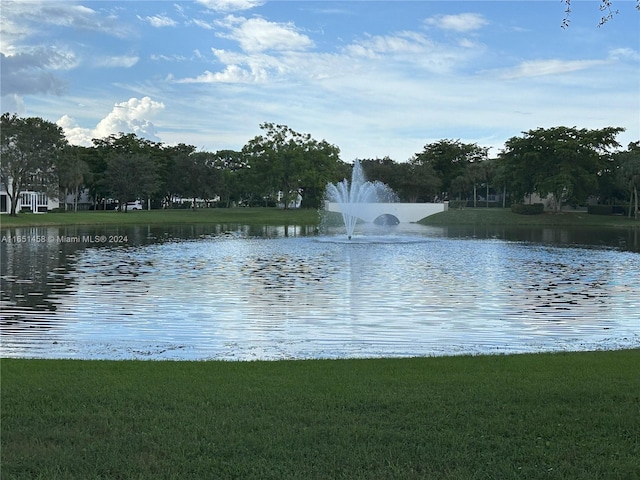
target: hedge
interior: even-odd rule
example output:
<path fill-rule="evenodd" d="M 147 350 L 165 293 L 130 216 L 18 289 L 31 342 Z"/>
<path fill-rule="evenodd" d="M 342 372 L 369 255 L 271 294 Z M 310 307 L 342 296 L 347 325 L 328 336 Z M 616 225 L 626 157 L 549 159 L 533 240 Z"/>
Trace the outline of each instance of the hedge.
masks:
<path fill-rule="evenodd" d="M 511 211 L 514 213 L 524 215 L 536 215 L 544 213 L 544 205 L 541 203 L 535 203 L 533 204 L 513 204 L 511 207 Z"/>

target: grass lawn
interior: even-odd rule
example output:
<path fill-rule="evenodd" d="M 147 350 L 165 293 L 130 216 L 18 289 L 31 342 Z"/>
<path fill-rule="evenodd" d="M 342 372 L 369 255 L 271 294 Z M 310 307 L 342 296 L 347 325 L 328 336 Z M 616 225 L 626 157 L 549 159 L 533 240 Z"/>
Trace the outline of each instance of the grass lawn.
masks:
<path fill-rule="evenodd" d="M 425 479 L 640 479 L 640 350 L 526 355 L 400 359 L 257 362 L 149 362 L 21 360 L 5 359 L 1 361 L 2 389 L 2 479 Z"/>
<path fill-rule="evenodd" d="M 21 213 L 14 217 L 7 215 L 0 216 L 0 224 L 2 228 L 6 227 L 72 225 L 123 225 L 146 224 L 191 224 L 214 223 L 237 223 L 245 225 L 255 224 L 268 225 L 316 225 L 319 220 L 319 214 L 317 210 L 307 209 L 250 208 L 213 208 L 192 210 L 182 209 L 128 211 L 130 212 L 100 211 L 66 212 L 41 214 Z"/>
<path fill-rule="evenodd" d="M 188 224 L 221 223 L 276 225 L 317 225 L 320 220 L 319 212 L 312 209 L 296 209 L 286 210 L 275 208 L 213 208 L 215 209 L 133 211 L 122 213 L 111 211 L 92 211 L 37 214 L 23 213 L 13 217 L 6 215 L 0 216 L 0 227 L 44 226 L 65 225 L 121 225 L 144 224 Z M 640 228 L 640 222 L 621 216 L 601 216 L 582 213 L 563 213 L 559 214 L 547 213 L 540 215 L 520 215 L 512 213 L 510 209 L 490 208 L 467 208 L 460 210 L 452 210 L 427 217 L 419 222 L 426 225 L 491 225 L 556 226 L 623 227 Z"/>
<path fill-rule="evenodd" d="M 558 213 L 552 213 L 548 212 L 540 215 L 522 215 L 513 213 L 510 209 L 494 208 L 467 208 L 463 209 L 453 209 L 427 217 L 418 223 L 426 225 L 440 226 L 457 225 L 498 225 L 527 226 L 564 226 L 607 227 L 631 227 L 640 228 L 640 222 L 623 216 L 609 215 L 591 215 L 584 212 Z"/>

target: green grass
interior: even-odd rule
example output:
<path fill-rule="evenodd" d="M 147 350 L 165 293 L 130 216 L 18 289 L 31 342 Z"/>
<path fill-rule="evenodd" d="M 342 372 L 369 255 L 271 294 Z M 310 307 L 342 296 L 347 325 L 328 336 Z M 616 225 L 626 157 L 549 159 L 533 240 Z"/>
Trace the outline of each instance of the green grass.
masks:
<path fill-rule="evenodd" d="M 240 208 L 220 209 L 134 211 L 123 213 L 113 211 L 81 212 L 70 212 L 39 214 L 22 213 L 14 217 L 7 215 L 0 216 L 0 227 L 75 225 L 121 225 L 144 224 L 178 224 L 231 223 L 249 225 L 297 225 L 301 226 L 316 225 L 320 222 L 320 212 L 310 209 Z M 452 210 L 427 217 L 419 222 L 426 225 L 502 225 L 525 226 L 554 226 L 631 227 L 640 228 L 640 222 L 620 216 L 601 216 L 582 213 L 572 213 L 533 215 L 520 215 L 512 213 L 509 209 L 466 208 L 459 210 Z M 342 222 L 338 215 L 334 215 L 338 222 Z"/>
<path fill-rule="evenodd" d="M 631 227 L 640 228 L 640 222 L 623 216 L 617 216 L 591 215 L 584 212 L 558 213 L 546 213 L 539 215 L 522 215 L 513 213 L 510 209 L 494 208 L 466 208 L 464 209 L 453 209 L 427 217 L 418 223 L 426 225 L 440 226 L 448 225 L 489 225 L 512 226 L 564 226 L 607 227 Z"/>
<path fill-rule="evenodd" d="M 250 208 L 234 208 L 228 209 L 214 208 L 190 210 L 180 209 L 131 211 L 129 212 L 101 211 L 66 212 L 41 214 L 21 213 L 14 217 L 7 215 L 1 215 L 0 222 L 2 227 L 73 225 L 121 225 L 144 224 L 192 224 L 215 223 L 238 223 L 246 225 L 254 224 L 269 225 L 317 225 L 319 215 L 316 210 L 306 209 Z"/>
<path fill-rule="evenodd" d="M 256 362 L 154 362 L 2 360 L 2 479 L 231 479 L 540 479 L 640 479 L 640 350 L 500 356 L 401 359 Z"/>

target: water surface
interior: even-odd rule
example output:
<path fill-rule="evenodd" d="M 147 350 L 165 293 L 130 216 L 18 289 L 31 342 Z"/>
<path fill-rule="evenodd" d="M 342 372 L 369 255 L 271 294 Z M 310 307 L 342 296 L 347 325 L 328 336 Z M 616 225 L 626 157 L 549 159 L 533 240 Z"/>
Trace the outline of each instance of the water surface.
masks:
<path fill-rule="evenodd" d="M 462 230 L 418 226 L 361 232 L 351 241 L 335 231 L 323 236 L 298 227 L 246 227 L 236 225 L 111 228 L 31 228 L 13 233 L 46 239 L 41 242 L 2 242 L 1 297 L 2 357 L 110 359 L 270 359 L 388 357 L 434 355 L 584 350 L 640 347 L 640 257 L 628 232 L 600 235 L 549 229 L 523 230 Z"/>

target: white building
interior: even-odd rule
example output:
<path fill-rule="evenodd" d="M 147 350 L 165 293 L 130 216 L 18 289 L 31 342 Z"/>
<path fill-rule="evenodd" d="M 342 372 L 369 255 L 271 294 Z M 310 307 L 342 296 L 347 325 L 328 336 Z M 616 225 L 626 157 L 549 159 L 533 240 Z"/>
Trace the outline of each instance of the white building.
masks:
<path fill-rule="evenodd" d="M 26 191 L 22 191 L 18 197 L 16 209 L 16 213 L 21 212 L 28 212 L 43 213 L 59 207 L 59 201 L 56 199 L 52 199 L 44 193 L 28 190 Z M 11 209 L 11 199 L 8 195 L 5 184 L 0 184 L 0 213 L 10 213 Z"/>

